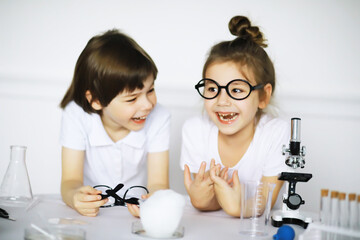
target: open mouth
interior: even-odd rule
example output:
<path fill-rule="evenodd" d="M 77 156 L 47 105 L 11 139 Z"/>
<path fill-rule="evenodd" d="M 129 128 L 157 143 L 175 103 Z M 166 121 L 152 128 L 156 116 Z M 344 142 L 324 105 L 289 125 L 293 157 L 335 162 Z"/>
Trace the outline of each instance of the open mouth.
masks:
<path fill-rule="evenodd" d="M 136 123 L 141 123 L 145 122 L 145 121 L 147 117 L 148 116 L 144 116 L 140 117 L 135 117 L 131 119 Z"/>
<path fill-rule="evenodd" d="M 217 115 L 219 120 L 224 123 L 230 123 L 237 119 L 237 117 L 240 115 L 237 113 L 224 113 L 216 112 Z"/>

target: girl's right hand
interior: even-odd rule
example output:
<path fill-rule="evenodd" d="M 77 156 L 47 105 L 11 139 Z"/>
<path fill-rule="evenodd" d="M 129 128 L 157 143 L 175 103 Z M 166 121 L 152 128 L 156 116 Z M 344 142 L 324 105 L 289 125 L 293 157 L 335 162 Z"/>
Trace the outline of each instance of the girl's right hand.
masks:
<path fill-rule="evenodd" d="M 105 204 L 108 200 L 107 198 L 105 199 L 101 199 L 101 191 L 95 189 L 90 186 L 83 186 L 79 188 L 78 188 L 75 193 L 73 197 L 73 208 L 82 215 L 87 216 L 93 217 L 97 216 L 97 215 L 99 211 L 99 207 Z"/>
<path fill-rule="evenodd" d="M 190 196 L 191 202 L 194 207 L 200 210 L 218 210 L 219 206 L 216 200 L 213 184 L 214 184 L 210 177 L 209 172 L 205 172 L 206 166 L 206 162 L 202 162 L 200 166 L 199 170 L 194 179 L 192 180 L 190 171 L 189 167 L 185 164 L 184 169 L 184 184 L 189 196 Z M 211 159 L 210 168 L 213 168 L 215 165 L 215 160 Z"/>

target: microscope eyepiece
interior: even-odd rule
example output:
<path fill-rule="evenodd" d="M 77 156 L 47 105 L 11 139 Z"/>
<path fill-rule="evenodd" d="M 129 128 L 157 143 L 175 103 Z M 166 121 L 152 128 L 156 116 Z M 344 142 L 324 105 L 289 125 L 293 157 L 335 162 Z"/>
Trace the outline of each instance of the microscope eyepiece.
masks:
<path fill-rule="evenodd" d="M 301 142 L 301 137 L 300 133 L 301 129 L 301 119 L 299 118 L 292 118 L 291 121 L 291 137 L 290 141 L 293 142 Z"/>
<path fill-rule="evenodd" d="M 290 147 L 290 151 L 291 155 L 295 156 L 299 156 L 300 154 L 300 145 L 301 141 L 300 136 L 301 124 L 301 119 L 299 118 L 292 118 L 291 121 L 291 132 Z"/>

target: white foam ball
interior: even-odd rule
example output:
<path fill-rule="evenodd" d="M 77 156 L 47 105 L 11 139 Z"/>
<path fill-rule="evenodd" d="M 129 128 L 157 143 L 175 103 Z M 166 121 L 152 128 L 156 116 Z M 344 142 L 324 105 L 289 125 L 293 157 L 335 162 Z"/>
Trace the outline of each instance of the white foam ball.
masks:
<path fill-rule="evenodd" d="M 158 190 L 148 198 L 145 202 L 141 203 L 140 208 L 140 216 L 143 227 L 147 235 L 153 237 L 158 238 L 162 238 L 171 237 L 176 230 L 179 224 L 182 217 L 185 205 L 185 198 L 180 194 L 170 189 L 164 190 Z"/>

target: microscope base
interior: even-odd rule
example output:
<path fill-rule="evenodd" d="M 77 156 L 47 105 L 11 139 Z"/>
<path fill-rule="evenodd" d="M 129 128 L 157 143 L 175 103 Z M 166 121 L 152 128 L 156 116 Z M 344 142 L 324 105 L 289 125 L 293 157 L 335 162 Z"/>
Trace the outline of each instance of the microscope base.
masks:
<path fill-rule="evenodd" d="M 304 228 L 305 229 L 307 228 L 308 224 L 312 222 L 312 218 L 303 216 L 296 211 L 295 212 L 289 211 L 285 212 L 276 212 L 271 218 L 271 222 L 272 226 L 276 227 L 280 227 L 284 224 L 295 224 L 300 226 Z"/>

